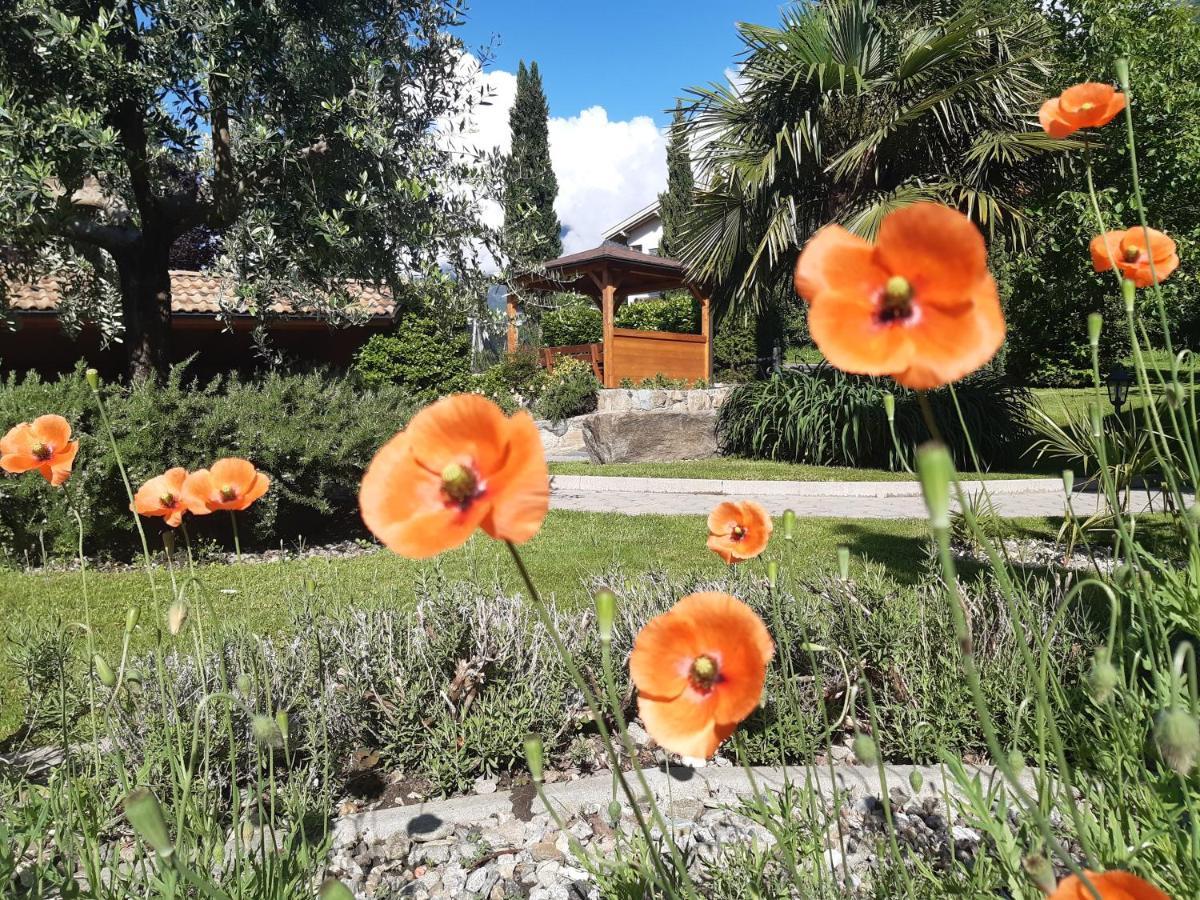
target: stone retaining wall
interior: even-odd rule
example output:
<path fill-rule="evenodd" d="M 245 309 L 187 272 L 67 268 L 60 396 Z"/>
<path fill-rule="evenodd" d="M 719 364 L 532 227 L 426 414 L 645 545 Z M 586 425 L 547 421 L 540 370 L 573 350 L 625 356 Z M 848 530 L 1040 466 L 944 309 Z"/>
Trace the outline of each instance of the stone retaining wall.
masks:
<path fill-rule="evenodd" d="M 597 413 L 661 410 L 675 412 L 703 412 L 719 408 L 728 393 L 728 388 L 674 390 L 669 389 L 618 389 L 599 390 Z"/>

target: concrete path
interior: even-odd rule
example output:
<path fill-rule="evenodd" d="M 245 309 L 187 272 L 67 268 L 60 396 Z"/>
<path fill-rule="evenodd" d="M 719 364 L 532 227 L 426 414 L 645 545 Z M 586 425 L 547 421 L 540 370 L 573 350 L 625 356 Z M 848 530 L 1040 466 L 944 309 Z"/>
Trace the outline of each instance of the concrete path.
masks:
<path fill-rule="evenodd" d="M 552 477 L 552 506 L 558 509 L 636 514 L 706 514 L 722 499 L 756 500 L 777 516 L 790 507 L 800 517 L 879 518 L 884 519 L 925 518 L 926 512 L 919 485 L 916 481 L 866 482 L 814 482 L 684 479 L 559 475 Z M 985 488 L 997 513 L 1008 517 L 1064 515 L 1066 506 L 1061 479 L 1017 479 L 963 482 L 967 494 L 975 495 Z M 1096 512 L 1099 497 L 1094 493 L 1077 490 L 1072 500 L 1076 514 L 1085 516 Z M 1138 492 L 1133 503 L 1136 512 L 1162 511 L 1162 494 Z"/>

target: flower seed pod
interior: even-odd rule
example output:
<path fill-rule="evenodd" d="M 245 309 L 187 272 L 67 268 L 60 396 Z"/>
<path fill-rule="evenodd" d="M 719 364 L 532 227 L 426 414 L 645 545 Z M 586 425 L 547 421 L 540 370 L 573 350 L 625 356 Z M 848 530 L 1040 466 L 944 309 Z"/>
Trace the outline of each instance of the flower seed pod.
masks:
<path fill-rule="evenodd" d="M 282 733 L 275 719 L 266 715 L 258 714 L 253 717 L 252 724 L 252 734 L 257 744 L 264 749 L 281 749 L 284 743 Z"/>
<path fill-rule="evenodd" d="M 94 391 L 98 391 L 100 384 L 100 378 L 98 370 L 94 368 L 88 368 L 85 373 L 85 379 L 90 388 Z"/>
<path fill-rule="evenodd" d="M 1092 666 L 1087 677 L 1087 683 L 1090 695 L 1096 704 L 1103 705 L 1109 702 L 1120 682 L 1120 676 L 1115 666 L 1111 663 L 1107 648 L 1101 647 L 1095 652 Z"/>
<path fill-rule="evenodd" d="M 616 611 L 617 597 L 611 590 L 605 588 L 597 592 L 594 598 L 598 631 L 600 640 L 606 643 L 611 642 L 613 625 Z"/>
<path fill-rule="evenodd" d="M 877 747 L 872 737 L 860 732 L 855 735 L 852 744 L 852 749 L 854 754 L 858 761 L 864 765 L 874 765 L 878 760 Z"/>
<path fill-rule="evenodd" d="M 543 776 L 544 749 L 542 739 L 537 735 L 531 734 L 524 740 L 524 748 L 527 764 L 529 768 L 532 780 L 536 783 L 542 783 Z"/>
<path fill-rule="evenodd" d="M 1200 725 L 1190 713 L 1179 707 L 1160 712 L 1156 718 L 1153 733 L 1155 743 L 1164 762 L 1181 777 L 1186 777 L 1194 767 L 1197 756 L 1200 752 Z"/>
<path fill-rule="evenodd" d="M 98 653 L 93 656 L 93 664 L 99 680 L 104 687 L 111 689 L 115 687 L 116 683 L 116 675 L 107 661 L 101 654 Z"/>
<path fill-rule="evenodd" d="M 178 636 L 182 630 L 188 618 L 188 609 L 185 603 L 180 600 L 176 600 L 170 607 L 168 611 L 168 627 L 169 633 L 173 636 Z"/>

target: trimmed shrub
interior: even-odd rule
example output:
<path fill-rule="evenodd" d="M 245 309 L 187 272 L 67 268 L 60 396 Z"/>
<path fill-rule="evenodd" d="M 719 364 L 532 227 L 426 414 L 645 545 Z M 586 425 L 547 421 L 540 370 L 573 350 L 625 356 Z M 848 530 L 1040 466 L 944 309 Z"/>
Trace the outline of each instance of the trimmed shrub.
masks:
<path fill-rule="evenodd" d="M 718 421 L 718 436 L 724 453 L 750 457 L 822 465 L 903 468 L 917 446 L 930 438 L 915 393 L 883 379 L 846 374 L 824 365 L 811 372 L 787 372 L 766 380 L 747 383 L 733 389 L 722 405 Z M 975 374 L 955 387 L 962 414 L 983 467 L 1014 460 L 1029 447 L 1031 394 L 986 371 Z M 927 394 L 936 422 L 960 469 L 975 468 L 950 391 L 943 389 Z M 890 434 L 882 397 L 889 389 L 896 397 L 895 428 L 899 454 Z"/>
<path fill-rule="evenodd" d="M 597 392 L 600 386 L 590 365 L 580 360 L 567 357 L 559 360 L 554 369 L 546 378 L 545 387 L 536 405 L 537 414 L 542 418 L 557 421 L 596 410 Z"/>
<path fill-rule="evenodd" d="M 414 314 L 406 316 L 391 333 L 372 336 L 356 354 L 353 370 L 364 386 L 371 388 L 395 385 L 405 388 L 418 400 L 429 401 L 446 394 L 467 389 L 470 375 L 470 341 L 464 329 L 449 328 L 431 317 Z"/>
<path fill-rule="evenodd" d="M 566 346 L 590 343 L 599 343 L 602 339 L 602 313 L 589 301 L 560 307 L 543 315 L 541 321 L 541 337 L 545 346 Z"/>
<path fill-rule="evenodd" d="M 713 366 L 716 379 L 720 381 L 745 381 L 754 377 L 757 363 L 756 334 L 753 322 L 749 319 L 727 315 L 716 325 L 713 347 Z"/>
<path fill-rule="evenodd" d="M 243 545 L 263 546 L 342 539 L 365 534 L 358 515 L 357 494 L 362 472 L 378 447 L 404 426 L 418 405 L 408 391 L 392 385 L 363 390 L 350 378 L 322 373 L 299 375 L 271 374 L 253 382 L 218 378 L 204 385 L 185 381 L 183 368 L 176 368 L 164 384 L 146 380 L 129 387 L 111 384 L 101 389 L 133 487 L 175 465 L 198 469 L 225 455 L 248 458 L 273 479 L 270 492 L 240 516 Z M 0 559 L 39 562 L 42 555 L 65 558 L 75 554 L 79 535 L 68 501 L 75 505 L 83 520 L 85 553 L 125 559 L 141 548 L 130 520 L 129 501 L 92 396 L 80 371 L 49 383 L 33 375 L 0 384 L 0 431 L 48 412 L 67 417 L 81 443 L 74 473 L 64 489 L 53 489 L 37 474 L 0 477 Z M 216 515 L 190 519 L 192 536 L 229 543 L 229 517 Z M 142 520 L 152 546 L 161 546 L 159 520 Z"/>
<path fill-rule="evenodd" d="M 473 378 L 472 389 L 494 401 L 508 414 L 523 406 L 528 407 L 535 405 L 543 390 L 546 382 L 546 374 L 540 363 L 536 353 L 526 350 L 521 350 L 506 355 L 498 362 Z"/>
<path fill-rule="evenodd" d="M 618 327 L 649 331 L 662 331 L 680 333 L 700 333 L 699 306 L 689 292 L 675 290 L 660 298 L 649 298 L 622 305 L 615 315 L 614 324 Z"/>

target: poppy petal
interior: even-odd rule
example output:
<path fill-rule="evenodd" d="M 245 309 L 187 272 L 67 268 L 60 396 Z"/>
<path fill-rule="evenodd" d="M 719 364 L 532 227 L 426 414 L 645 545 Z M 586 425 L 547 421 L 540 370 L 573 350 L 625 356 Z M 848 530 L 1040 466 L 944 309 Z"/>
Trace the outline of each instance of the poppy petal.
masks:
<path fill-rule="evenodd" d="M 841 370 L 861 374 L 883 376 L 907 368 L 913 353 L 911 341 L 903 328 L 881 326 L 876 319 L 876 304 L 865 296 L 841 292 L 827 292 L 810 305 L 808 319 L 810 335 L 830 364 Z"/>
<path fill-rule="evenodd" d="M 507 423 L 508 437 L 505 466 L 498 472 L 488 476 L 485 498 L 488 502 L 488 512 L 481 524 L 486 533 L 496 539 L 524 543 L 538 533 L 549 509 L 549 480 L 539 431 L 531 416 L 524 410 L 514 415 Z"/>
<path fill-rule="evenodd" d="M 495 473 L 504 465 L 503 450 L 508 432 L 508 421 L 501 410 L 487 398 L 474 394 L 459 394 L 442 398 L 418 412 L 405 430 L 413 453 L 421 465 L 438 474 L 450 463 L 470 463 L 482 473 Z"/>
<path fill-rule="evenodd" d="M 79 445 L 77 441 L 69 442 L 56 454 L 49 465 L 50 473 L 48 480 L 55 486 L 59 486 L 66 482 L 70 476 Z"/>
<path fill-rule="evenodd" d="M 886 283 L 889 273 L 878 267 L 874 259 L 874 249 L 867 241 L 838 225 L 829 225 L 820 229 L 808 242 L 799 256 L 794 275 L 794 285 L 797 293 L 810 302 L 824 292 L 831 291 L 858 293 L 869 296 L 881 290 Z"/>
<path fill-rule="evenodd" d="M 875 256 L 890 273 L 905 277 L 911 284 L 918 301 L 923 304 L 956 305 L 964 302 L 977 282 L 988 273 L 986 244 L 978 228 L 962 213 L 938 203 L 915 203 L 888 215 L 880 226 Z"/>
<path fill-rule="evenodd" d="M 762 619 L 746 604 L 727 594 L 715 592 L 693 594 L 682 599 L 675 608 L 677 614 L 688 617 L 695 623 L 698 654 L 709 655 L 718 660 L 720 680 L 713 692 L 716 702 L 714 713 L 719 723 L 738 723 L 760 704 L 766 666 L 774 654 L 774 644 Z"/>
<path fill-rule="evenodd" d="M 187 476 L 182 486 L 185 502 L 191 510 L 203 509 L 205 513 L 212 511 L 209 504 L 214 494 L 213 482 L 210 471 L 206 468 L 191 472 Z"/>
<path fill-rule="evenodd" d="M 247 507 L 267 493 L 270 486 L 270 479 L 266 474 L 256 471 L 255 476 L 249 487 L 242 497 L 242 509 Z"/>
<path fill-rule="evenodd" d="M 933 306 L 923 308 L 920 322 L 913 327 L 915 341 L 921 348 L 909 367 L 893 375 L 898 383 L 916 390 L 930 390 L 958 380 L 987 364 L 1003 344 L 1006 329 L 995 282 L 989 275 L 977 285 L 972 294 L 972 303 L 965 313 L 948 313 Z"/>
<path fill-rule="evenodd" d="M 240 458 L 222 458 L 213 463 L 210 470 L 212 481 L 218 491 L 227 486 L 233 489 L 239 498 L 245 494 L 251 487 L 254 482 L 256 474 L 255 466 L 247 460 Z"/>
<path fill-rule="evenodd" d="M 1111 871 L 1100 873 L 1087 871 L 1085 876 L 1103 900 L 1170 900 L 1169 896 L 1154 886 L 1131 873 L 1120 871 Z M 1093 892 L 1082 879 L 1073 874 L 1063 879 L 1047 900 L 1092 900 Z"/>
<path fill-rule="evenodd" d="M 1090 126 L 1096 118 L 1107 110 L 1115 94 L 1115 90 L 1111 85 L 1097 82 L 1085 82 L 1073 86 L 1063 91 L 1059 98 L 1059 106 L 1061 114 L 1070 121 L 1078 121 L 1084 127 Z"/>
<path fill-rule="evenodd" d="M 637 635 L 630 659 L 630 677 L 640 694 L 660 700 L 672 700 L 680 696 L 688 684 L 691 666 L 698 655 L 698 640 L 695 626 L 690 617 L 680 615 L 674 609 L 650 620 Z"/>
<path fill-rule="evenodd" d="M 1120 245 L 1125 233 L 1124 231 L 1109 231 L 1093 238 L 1089 245 L 1089 249 L 1095 272 L 1105 272 L 1111 270 L 1116 262 L 1121 259 L 1121 250 Z"/>
<path fill-rule="evenodd" d="M 1062 116 L 1058 97 L 1044 101 L 1039 110 L 1039 120 L 1043 130 L 1053 138 L 1058 139 L 1063 139 L 1075 132 L 1077 128 L 1065 120 Z"/>
<path fill-rule="evenodd" d="M 37 417 L 31 424 L 32 433 L 38 440 L 50 446 L 56 451 L 61 450 L 69 443 L 71 434 L 71 426 L 63 416 L 50 414 Z"/>
<path fill-rule="evenodd" d="M 648 733 L 666 750 L 684 756 L 707 759 L 713 755 L 720 743 L 732 730 L 725 731 L 723 736 L 718 734 L 717 725 L 712 713 L 713 694 L 703 698 L 689 687 L 681 697 L 665 701 L 660 701 L 639 693 L 638 700 L 639 714 Z"/>

